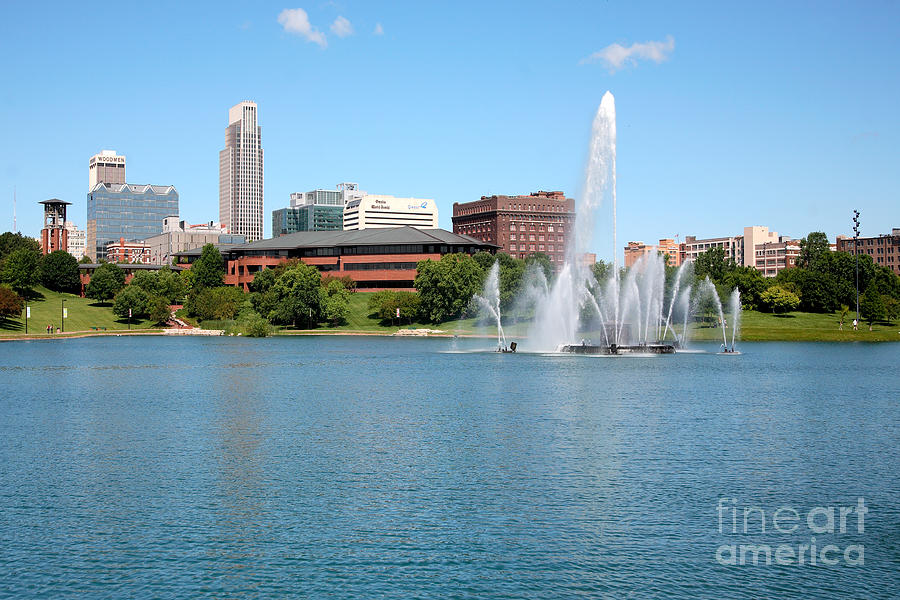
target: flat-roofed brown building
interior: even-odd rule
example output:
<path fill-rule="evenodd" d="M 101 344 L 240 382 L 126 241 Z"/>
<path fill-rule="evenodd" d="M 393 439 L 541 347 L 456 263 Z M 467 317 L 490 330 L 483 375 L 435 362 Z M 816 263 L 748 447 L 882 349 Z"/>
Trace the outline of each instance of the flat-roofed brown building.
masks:
<path fill-rule="evenodd" d="M 889 268 L 895 273 L 900 275 L 900 228 L 893 228 L 891 234 L 883 234 L 876 237 L 859 237 L 857 246 L 855 246 L 853 237 L 837 236 L 837 250 L 854 254 L 868 254 L 876 265 L 883 266 Z"/>
<path fill-rule="evenodd" d="M 542 252 L 549 256 L 554 268 L 559 268 L 564 262 L 567 242 L 574 233 L 575 211 L 574 199 L 566 198 L 562 191 L 538 191 L 528 195 L 508 196 L 502 195 L 482 196 L 480 200 L 466 203 L 454 203 L 452 220 L 454 233 L 469 236 L 500 247 L 500 250 L 516 258 L 524 258 L 531 254 Z"/>

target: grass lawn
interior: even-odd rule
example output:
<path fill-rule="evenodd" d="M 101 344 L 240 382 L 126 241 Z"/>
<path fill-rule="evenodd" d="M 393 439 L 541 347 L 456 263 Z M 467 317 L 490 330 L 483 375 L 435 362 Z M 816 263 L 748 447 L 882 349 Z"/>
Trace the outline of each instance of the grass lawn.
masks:
<path fill-rule="evenodd" d="M 744 341 L 900 341 L 900 324 L 876 324 L 870 333 L 867 323 L 861 323 L 858 331 L 852 331 L 852 314 L 846 319 L 843 331 L 838 330 L 839 315 L 795 312 L 782 315 L 752 311 L 743 311 L 741 324 L 740 339 Z M 370 316 L 366 305 L 372 292 L 356 292 L 351 297 L 350 313 L 346 324 L 336 327 L 321 327 L 312 331 L 324 333 L 331 332 L 393 333 L 402 328 L 425 328 L 442 330 L 449 334 L 494 336 L 496 332 L 494 327 L 476 323 L 476 319 L 464 319 L 437 324 L 417 322 L 383 326 L 379 320 Z M 722 338 L 721 328 L 695 326 L 691 339 L 702 341 L 716 341 Z M 507 337 L 523 337 L 527 334 L 530 323 L 503 323 Z M 595 332 L 595 339 L 599 337 L 599 333 Z"/>
<path fill-rule="evenodd" d="M 853 313 L 845 319 L 843 331 L 839 330 L 840 315 L 836 313 L 828 314 L 793 312 L 780 315 L 755 311 L 742 311 L 739 338 L 744 341 L 900 341 L 900 324 L 875 324 L 870 333 L 867 323 L 861 322 L 858 331 L 853 331 L 852 325 Z M 691 339 L 697 340 L 720 341 L 722 336 L 721 328 L 699 327 L 693 331 Z M 730 342 L 730 327 L 727 335 Z"/>
<path fill-rule="evenodd" d="M 496 332 L 493 328 L 487 329 L 475 326 L 475 319 L 465 319 L 436 324 L 414 320 L 410 323 L 404 318 L 392 325 L 388 321 L 385 325 L 377 318 L 371 315 L 368 309 L 368 300 L 375 292 L 356 292 L 351 294 L 349 314 L 346 319 L 346 323 L 335 327 L 323 325 L 310 331 L 314 333 L 354 333 L 391 334 L 401 329 L 426 329 L 441 330 L 449 334 L 466 335 L 481 334 L 492 335 Z M 280 332 L 288 334 L 298 331 L 307 332 L 311 330 L 302 329 L 296 330 L 285 328 Z"/>
<path fill-rule="evenodd" d="M 61 327 L 62 305 L 68 309 L 68 316 L 65 320 L 65 333 L 84 332 L 91 332 L 93 327 L 106 328 L 106 330 L 128 330 L 128 319 L 121 320 L 113 313 L 111 304 L 99 305 L 95 301 L 72 294 L 54 292 L 39 286 L 33 291 L 37 296 L 26 304 L 31 308 L 31 317 L 28 321 L 28 335 L 46 335 L 46 325 L 52 324 L 55 332 L 56 327 Z M 0 320 L 0 337 L 15 337 L 25 335 L 24 312 L 21 318 Z M 133 319 L 131 329 L 148 329 L 153 325 L 148 320 Z"/>

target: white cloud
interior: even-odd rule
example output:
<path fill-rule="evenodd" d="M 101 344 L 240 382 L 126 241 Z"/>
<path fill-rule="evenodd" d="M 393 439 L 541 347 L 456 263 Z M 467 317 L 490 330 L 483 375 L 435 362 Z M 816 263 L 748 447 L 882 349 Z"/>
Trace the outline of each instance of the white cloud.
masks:
<path fill-rule="evenodd" d="M 323 48 L 327 47 L 327 41 L 325 35 L 310 24 L 307 13 L 301 8 L 295 8 L 293 9 L 284 9 L 278 16 L 278 23 L 282 25 L 285 32 L 297 34 L 304 38 L 308 41 L 317 44 Z"/>
<path fill-rule="evenodd" d="M 354 34 L 354 30 L 352 25 L 349 20 L 342 16 L 338 16 L 332 24 L 331 23 L 330 29 L 336 36 L 343 38 Z"/>
<path fill-rule="evenodd" d="M 663 41 L 651 41 L 643 43 L 634 43 L 629 47 L 625 47 L 617 43 L 612 44 L 600 50 L 581 60 L 579 64 L 584 64 L 596 62 L 601 62 L 609 69 L 611 73 L 622 68 L 627 65 L 634 65 L 640 60 L 650 60 L 657 63 L 667 60 L 669 55 L 674 49 L 675 45 L 674 38 L 670 35 Z"/>
<path fill-rule="evenodd" d="M 373 33 L 375 35 L 383 35 L 384 31 L 381 23 L 376 23 Z"/>

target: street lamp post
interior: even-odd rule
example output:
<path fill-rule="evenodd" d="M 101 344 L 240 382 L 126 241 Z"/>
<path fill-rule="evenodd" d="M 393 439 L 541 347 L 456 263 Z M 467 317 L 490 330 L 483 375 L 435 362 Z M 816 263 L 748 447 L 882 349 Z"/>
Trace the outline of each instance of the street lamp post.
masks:
<path fill-rule="evenodd" d="M 856 260 L 855 259 L 856 291 L 856 320 L 859 321 L 859 273 L 858 269 L 859 257 L 858 243 L 859 229 L 859 223 L 860 225 L 859 216 L 860 214 L 858 210 L 854 210 L 854 215 L 853 219 L 854 227 L 853 226 L 854 234 L 854 252 Z"/>
<path fill-rule="evenodd" d="M 65 333 L 64 332 L 65 306 L 66 299 L 62 299 L 61 302 L 61 332 Z"/>

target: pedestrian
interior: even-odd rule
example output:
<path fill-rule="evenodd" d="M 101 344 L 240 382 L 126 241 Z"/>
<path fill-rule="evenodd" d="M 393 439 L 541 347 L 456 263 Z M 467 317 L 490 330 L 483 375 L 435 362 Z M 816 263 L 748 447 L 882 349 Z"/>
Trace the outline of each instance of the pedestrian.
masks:
<path fill-rule="evenodd" d="M 855 319 L 853 321 L 853 329 L 854 331 L 858 330 L 858 321 L 859 320 Z"/>

